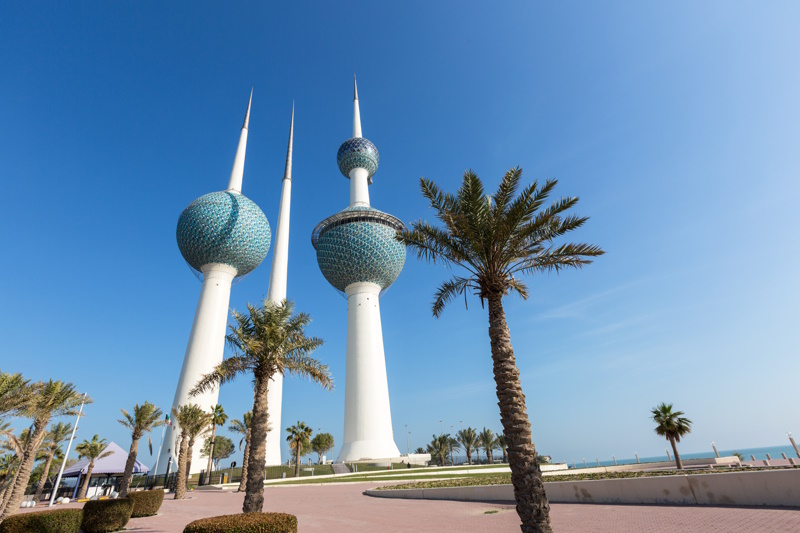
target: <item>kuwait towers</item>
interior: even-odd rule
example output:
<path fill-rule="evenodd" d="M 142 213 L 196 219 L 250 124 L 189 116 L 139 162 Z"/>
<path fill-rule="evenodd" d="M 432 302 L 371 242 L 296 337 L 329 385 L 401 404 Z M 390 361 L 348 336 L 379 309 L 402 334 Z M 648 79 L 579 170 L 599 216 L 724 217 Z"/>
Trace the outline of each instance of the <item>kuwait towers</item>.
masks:
<path fill-rule="evenodd" d="M 177 227 L 177 242 L 181 253 L 191 268 L 202 275 L 202 287 L 172 407 L 194 402 L 207 412 L 218 402 L 219 389 L 190 397 L 189 392 L 204 375 L 210 373 L 223 359 L 224 346 L 232 281 L 253 271 L 265 258 L 270 246 L 271 233 L 267 218 L 256 204 L 241 194 L 250 111 L 251 93 L 227 190 L 209 193 L 193 201 L 181 214 Z M 170 455 L 175 469 L 177 457 L 175 445 L 179 430 L 176 425 L 168 426 L 158 465 L 161 472 L 165 471 Z M 192 463 L 197 472 L 205 462 L 200 460 L 201 446 L 195 446 Z"/>
<path fill-rule="evenodd" d="M 393 435 L 378 296 L 393 283 L 402 270 L 406 255 L 406 247 L 395 239 L 396 232 L 405 226 L 395 217 L 370 207 L 368 187 L 379 163 L 378 151 L 373 143 L 362 137 L 358 93 L 354 85 L 353 137 L 342 143 L 337 155 L 338 168 L 350 181 L 350 206 L 320 222 L 313 231 L 312 240 L 320 269 L 329 283 L 346 295 L 348 302 L 346 365 L 344 442 L 337 462 L 367 459 L 391 458 L 400 456 Z"/>

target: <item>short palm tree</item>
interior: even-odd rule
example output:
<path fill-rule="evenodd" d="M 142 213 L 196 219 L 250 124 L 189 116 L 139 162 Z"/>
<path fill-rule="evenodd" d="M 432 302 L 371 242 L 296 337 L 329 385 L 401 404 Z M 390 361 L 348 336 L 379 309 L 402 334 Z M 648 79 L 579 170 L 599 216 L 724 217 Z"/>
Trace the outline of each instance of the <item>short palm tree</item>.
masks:
<path fill-rule="evenodd" d="M 505 463 L 507 462 L 507 445 L 505 436 L 503 434 L 499 434 L 496 438 L 497 447 L 501 450 L 502 454 L 502 462 Z"/>
<path fill-rule="evenodd" d="M 52 460 L 60 450 L 61 443 L 68 439 L 71 434 L 72 428 L 71 424 L 60 422 L 56 424 L 52 424 L 43 444 L 45 456 L 45 462 L 43 468 L 34 497 L 33 501 L 38 502 L 41 498 L 51 467 Z"/>
<path fill-rule="evenodd" d="M 427 447 L 427 451 L 431 456 L 432 461 L 439 460 L 441 466 L 445 466 L 447 456 L 450 450 L 451 438 L 449 434 L 442 434 L 438 435 L 432 435 L 432 441 Z"/>
<path fill-rule="evenodd" d="M 228 428 L 229 431 L 242 435 L 239 445 L 240 450 L 244 441 L 244 449 L 242 463 L 241 479 L 238 489 L 239 492 L 244 492 L 246 487 L 247 467 L 249 456 L 250 429 L 252 424 L 252 412 L 248 410 L 243 416 L 241 421 L 237 419 L 232 420 Z"/>
<path fill-rule="evenodd" d="M 209 423 L 210 415 L 199 406 L 195 404 L 187 404 L 172 409 L 173 419 L 180 429 L 178 447 L 179 451 L 175 493 L 174 499 L 184 499 L 186 492 L 187 482 L 191 466 L 191 456 L 193 452 L 193 446 L 195 438 L 201 433 L 203 428 L 207 428 Z"/>
<path fill-rule="evenodd" d="M 81 499 L 85 498 L 87 493 L 92 472 L 95 465 L 95 461 L 104 457 L 111 455 L 112 451 L 103 451 L 107 448 L 106 439 L 100 439 L 96 433 L 91 441 L 85 440 L 77 445 L 75 449 L 78 454 L 79 458 L 85 458 L 89 459 L 89 463 L 87 467 L 87 471 L 77 497 Z"/>
<path fill-rule="evenodd" d="M 135 404 L 132 414 L 121 408 L 123 417 L 117 421 L 131 431 L 132 440 L 119 490 L 120 497 L 123 498 L 127 496 L 129 486 L 138 453 L 138 445 L 139 441 L 145 433 L 149 433 L 154 428 L 168 424 L 167 420 L 162 419 L 163 412 L 153 404 L 146 401 L 143 405 Z"/>
<path fill-rule="evenodd" d="M 0 521 L 17 512 L 23 499 L 30 477 L 32 467 L 39 449 L 47 433 L 47 428 L 52 418 L 64 416 L 77 416 L 81 402 L 91 403 L 92 399 L 77 392 L 71 383 L 50 380 L 23 387 L 19 392 L 25 398 L 24 403 L 16 407 L 16 413 L 33 421 L 30 438 L 23 451 L 16 479 L 10 497 L 5 501 L 6 506 Z"/>
<path fill-rule="evenodd" d="M 298 421 L 296 425 L 291 426 L 286 429 L 288 435 L 286 439 L 289 444 L 290 448 L 295 454 L 295 477 L 300 477 L 300 457 L 305 450 L 310 450 L 310 439 L 313 432 L 312 428 L 308 427 L 304 422 Z"/>
<path fill-rule="evenodd" d="M 682 437 L 691 432 L 692 421 L 687 418 L 683 417 L 684 411 L 672 411 L 673 405 L 671 404 L 662 403 L 651 409 L 652 418 L 656 425 L 655 432 L 659 435 L 665 437 L 670 443 L 672 447 L 675 459 L 677 469 L 683 469 L 682 462 L 676 444 Z"/>
<path fill-rule="evenodd" d="M 310 316 L 304 313 L 293 314 L 294 305 L 285 299 L 280 305 L 266 300 L 261 308 L 248 303 L 248 314 L 232 312 L 235 322 L 226 338 L 235 355 L 226 359 L 200 381 L 191 392 L 195 394 L 213 389 L 236 378 L 240 374 L 250 374 L 254 376 L 255 389 L 250 444 L 250 453 L 247 471 L 246 493 L 243 505 L 243 512 L 261 512 L 263 508 L 263 484 L 266 455 L 266 437 L 269 430 L 267 397 L 269 381 L 275 375 L 292 374 L 307 378 L 329 390 L 334 387 L 328 367 L 309 356 L 324 343 L 322 339 L 306 336 L 305 329 L 310 322 Z"/>
<path fill-rule="evenodd" d="M 472 465 L 472 454 L 477 448 L 478 442 L 478 438 L 475 428 L 468 427 L 459 431 L 456 438 L 465 451 L 468 460 L 468 464 Z"/>
<path fill-rule="evenodd" d="M 526 187 L 515 197 L 520 181 L 522 169 L 514 168 L 507 171 L 494 195 L 485 195 L 481 180 L 471 171 L 467 171 L 456 195 L 443 192 L 430 180 L 421 179 L 421 189 L 443 227 L 422 221 L 414 222 L 412 229 L 399 232 L 397 237 L 421 258 L 450 268 L 459 267 L 465 271 L 444 282 L 436 292 L 432 313 L 438 318 L 448 302 L 461 295 L 476 294 L 488 307 L 492 361 L 503 428 L 507 439 L 514 492 L 523 532 L 552 531 L 548 504 L 531 432 L 526 406 L 502 301 L 512 291 L 527 299 L 528 291 L 520 276 L 559 271 L 568 268 L 578 268 L 591 262 L 591 258 L 604 253 L 599 247 L 587 244 L 554 244 L 557 239 L 583 225 L 588 218 L 564 214 L 577 203 L 578 198 L 562 198 L 542 210 L 544 203 L 556 185 L 556 180 L 549 180 L 540 187 L 536 182 Z"/>
<path fill-rule="evenodd" d="M 487 459 L 487 463 L 491 464 L 493 459 L 493 450 L 497 448 L 497 440 L 495 435 L 492 430 L 484 427 L 482 431 L 478 435 L 479 447 L 483 448 L 486 454 Z"/>
<path fill-rule="evenodd" d="M 224 411 L 223 407 L 218 404 L 212 407 L 210 415 L 211 415 L 211 429 L 210 440 L 211 444 L 208 459 L 208 463 L 206 471 L 207 484 L 210 484 L 211 480 L 211 476 L 213 452 L 216 427 L 219 426 L 224 426 L 228 418 Z"/>

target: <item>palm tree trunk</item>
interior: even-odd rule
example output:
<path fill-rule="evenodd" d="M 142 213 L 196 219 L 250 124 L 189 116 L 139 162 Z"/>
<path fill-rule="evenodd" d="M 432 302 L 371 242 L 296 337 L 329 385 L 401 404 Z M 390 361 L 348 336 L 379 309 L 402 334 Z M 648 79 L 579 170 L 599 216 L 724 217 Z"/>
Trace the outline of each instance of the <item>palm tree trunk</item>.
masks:
<path fill-rule="evenodd" d="M 87 495 L 90 480 L 94 465 L 94 460 L 91 460 L 88 466 L 86 475 L 83 482 L 78 494 L 77 499 L 82 499 L 86 498 L 86 493 Z"/>
<path fill-rule="evenodd" d="M 472 465 L 471 456 L 471 449 L 468 448 L 466 451 L 467 456 L 468 460 L 468 465 Z"/>
<path fill-rule="evenodd" d="M 188 440 L 187 436 L 182 434 L 180 438 L 177 479 L 176 483 L 174 499 L 183 499 L 186 493 L 187 473 L 187 462 Z"/>
<path fill-rule="evenodd" d="M 137 455 L 138 455 L 138 442 L 142 435 L 134 433 L 132 436 L 132 441 L 127 459 L 123 476 L 120 486 L 119 497 L 124 498 L 127 496 L 130 483 Z"/>
<path fill-rule="evenodd" d="M 249 450 L 250 433 L 250 429 L 248 428 L 245 435 L 245 446 L 243 454 L 241 478 L 239 487 L 237 492 L 243 492 L 246 490 L 246 486 L 248 466 L 250 449 Z"/>
<path fill-rule="evenodd" d="M 205 484 L 207 485 L 211 483 L 211 473 L 213 456 L 214 446 L 215 433 L 216 425 L 212 425 L 212 432 L 210 437 L 210 441 L 208 458 L 208 462 L 206 472 L 206 480 Z"/>
<path fill-rule="evenodd" d="M 23 500 L 37 452 L 46 434 L 46 428 L 50 418 L 35 420 L 33 430 L 18 469 L 18 473 L 11 492 L 11 496 L 7 500 L 5 509 L 0 517 L 0 521 L 8 517 L 17 513 Z"/>
<path fill-rule="evenodd" d="M 188 441 L 187 450 L 187 456 L 186 477 L 185 484 L 188 490 L 188 482 L 191 475 L 191 470 L 193 455 L 193 447 L 195 443 L 195 437 L 190 437 Z"/>
<path fill-rule="evenodd" d="M 42 473 L 40 477 L 34 497 L 34 502 L 39 502 L 42 494 L 44 490 L 44 487 L 49 476 L 49 473 L 54 454 L 49 453 L 46 460 Z"/>
<path fill-rule="evenodd" d="M 19 475 L 19 468 L 17 467 L 14 472 L 13 476 L 11 478 L 4 487 L 2 499 L 0 505 L 0 516 L 1 516 L 7 506 L 9 500 L 12 494 L 14 486 Z M 0 517 L 0 521 L 3 519 Z"/>
<path fill-rule="evenodd" d="M 670 443 L 672 447 L 677 469 L 682 470 L 683 468 L 682 462 L 678 451 L 676 446 L 676 442 L 674 438 L 670 436 L 669 439 Z"/>
<path fill-rule="evenodd" d="M 300 475 L 300 447 L 301 447 L 299 442 L 297 442 L 295 446 L 295 477 L 299 477 Z"/>
<path fill-rule="evenodd" d="M 256 372 L 255 394 L 252 415 L 252 426 L 250 440 L 250 454 L 248 462 L 247 474 L 246 493 L 243 505 L 243 513 L 262 512 L 264 501 L 263 493 L 264 489 L 264 478 L 266 451 L 266 440 L 268 428 L 268 404 L 267 397 L 270 374 L 259 365 Z"/>
<path fill-rule="evenodd" d="M 507 443 L 510 468 L 512 472 L 512 481 L 523 533 L 552 533 L 552 527 L 549 515 L 549 508 L 534 443 L 532 439 L 529 419 L 509 332 L 502 303 L 502 292 L 492 292 L 487 295 L 489 310 L 489 333 L 498 401 L 504 433 Z"/>

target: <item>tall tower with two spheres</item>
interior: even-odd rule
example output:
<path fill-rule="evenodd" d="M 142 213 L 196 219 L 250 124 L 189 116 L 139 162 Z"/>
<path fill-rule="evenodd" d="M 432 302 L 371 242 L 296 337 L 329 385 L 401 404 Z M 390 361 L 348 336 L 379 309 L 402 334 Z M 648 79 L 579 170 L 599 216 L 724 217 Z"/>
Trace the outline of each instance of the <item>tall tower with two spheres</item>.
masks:
<path fill-rule="evenodd" d="M 328 282 L 346 295 L 348 304 L 346 363 L 344 440 L 337 462 L 365 459 L 392 458 L 400 455 L 393 436 L 379 303 L 379 295 L 396 280 L 405 263 L 406 247 L 395 239 L 396 232 L 406 227 L 398 218 L 370 207 L 368 188 L 378 167 L 379 154 L 374 144 L 362 136 L 358 94 L 354 81 L 353 136 L 342 144 L 338 151 L 337 162 L 341 173 L 350 180 L 350 205 L 342 211 L 325 219 L 317 225 L 312 234 L 312 243 L 316 251 L 319 268 Z"/>
<path fill-rule="evenodd" d="M 180 215 L 176 232 L 178 247 L 185 260 L 202 279 L 201 291 L 172 407 L 194 403 L 208 412 L 218 401 L 219 389 L 191 397 L 188 393 L 204 375 L 210 373 L 223 359 L 231 287 L 233 280 L 251 272 L 264 260 L 270 247 L 271 231 L 266 216 L 257 205 L 241 193 L 252 95 L 251 93 L 227 190 L 209 193 L 194 200 Z M 176 425 L 168 426 L 158 463 L 160 472 L 165 471 L 170 456 L 176 466 L 177 454 L 175 444 L 179 429 Z M 204 462 L 199 459 L 201 446 L 196 446 L 192 460 L 193 469 L 198 472 Z"/>

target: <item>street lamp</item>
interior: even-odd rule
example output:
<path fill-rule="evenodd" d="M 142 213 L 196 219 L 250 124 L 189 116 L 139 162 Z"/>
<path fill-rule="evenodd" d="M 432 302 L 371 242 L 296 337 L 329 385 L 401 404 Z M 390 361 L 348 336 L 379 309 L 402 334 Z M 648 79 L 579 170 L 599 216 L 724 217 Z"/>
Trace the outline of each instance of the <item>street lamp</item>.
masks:
<path fill-rule="evenodd" d="M 443 420 L 440 420 L 440 434 L 443 434 Z"/>
<path fill-rule="evenodd" d="M 62 463 L 57 479 L 53 487 L 49 504 L 49 506 L 53 506 L 56 494 L 63 475 L 66 463 L 75 434 L 78 427 L 78 423 L 82 414 L 82 410 L 86 399 L 87 393 L 84 393 L 83 398 L 70 439 Z M 42 474 L 46 476 L 46 473 Z"/>
<path fill-rule="evenodd" d="M 408 424 L 405 424 L 406 431 L 407 435 L 407 455 L 410 455 L 410 445 L 408 428 Z"/>

